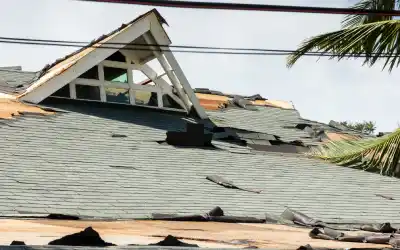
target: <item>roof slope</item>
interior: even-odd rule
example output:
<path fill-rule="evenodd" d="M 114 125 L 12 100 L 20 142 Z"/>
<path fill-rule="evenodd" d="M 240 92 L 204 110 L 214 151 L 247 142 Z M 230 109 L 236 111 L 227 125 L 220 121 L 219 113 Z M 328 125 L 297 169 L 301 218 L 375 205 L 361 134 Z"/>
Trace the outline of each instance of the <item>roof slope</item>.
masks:
<path fill-rule="evenodd" d="M 294 155 L 270 153 L 256 154 L 243 148 L 239 154 L 235 151 L 240 146 L 225 147 L 221 150 L 210 150 L 195 148 L 177 148 L 167 145 L 160 145 L 156 141 L 165 139 L 166 130 L 182 130 L 185 126 L 185 118 L 179 115 L 162 113 L 146 109 L 113 107 L 96 104 L 55 106 L 65 111 L 51 116 L 21 116 L 13 120 L 3 120 L 0 125 L 0 136 L 3 140 L 0 161 L 0 180 L 3 185 L 0 191 L 0 215 L 35 213 L 59 213 L 111 218 L 143 218 L 155 213 L 173 213 L 184 214 L 203 213 L 218 205 L 229 215 L 245 215 L 263 217 L 266 212 L 280 214 L 288 206 L 326 221 L 383 221 L 400 222 L 397 210 L 400 204 L 400 180 L 360 171 L 331 165 Z M 262 190 L 260 194 L 225 188 L 206 180 L 206 175 L 219 175 L 247 188 Z M 395 200 L 387 200 L 374 194 L 390 195 Z"/>
<path fill-rule="evenodd" d="M 34 72 L 22 71 L 16 68 L 10 67 L 3 67 L 5 68 L 0 68 L 0 93 L 15 94 L 23 92 L 32 82 L 37 74 Z"/>

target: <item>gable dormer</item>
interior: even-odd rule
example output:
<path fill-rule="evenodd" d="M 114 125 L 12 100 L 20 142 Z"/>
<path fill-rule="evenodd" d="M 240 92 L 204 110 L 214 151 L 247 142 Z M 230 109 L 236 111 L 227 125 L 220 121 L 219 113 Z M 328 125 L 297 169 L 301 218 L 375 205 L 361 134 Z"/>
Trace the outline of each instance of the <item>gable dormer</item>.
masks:
<path fill-rule="evenodd" d="M 169 47 L 171 42 L 162 25 L 167 22 L 156 10 L 152 10 L 106 35 L 95 40 L 87 46 L 44 68 L 41 72 L 37 80 L 18 97 L 21 100 L 33 103 L 39 103 L 50 96 L 56 98 L 67 98 L 100 102 L 118 103 L 122 105 L 135 105 L 161 109 L 170 109 L 188 112 L 194 111 L 201 119 L 206 119 L 207 117 L 187 79 Z"/>

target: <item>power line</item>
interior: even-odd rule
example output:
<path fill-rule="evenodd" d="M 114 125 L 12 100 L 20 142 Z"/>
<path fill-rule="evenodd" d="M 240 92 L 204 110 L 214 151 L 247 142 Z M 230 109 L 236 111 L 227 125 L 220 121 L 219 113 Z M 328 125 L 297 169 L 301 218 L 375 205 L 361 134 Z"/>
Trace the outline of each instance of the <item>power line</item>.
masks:
<path fill-rule="evenodd" d="M 108 46 L 88 46 L 75 44 L 57 43 L 34 42 L 22 41 L 18 41 L 0 40 L 0 43 L 12 44 L 31 45 L 53 46 L 68 47 L 87 48 L 91 47 L 101 49 L 119 49 L 139 51 L 167 51 L 161 48 L 157 50 L 157 49 L 124 47 L 124 48 Z M 216 51 L 194 50 L 170 50 L 171 52 L 186 53 L 212 54 L 221 54 L 244 55 L 289 55 L 291 52 L 245 52 L 223 51 Z M 310 55 L 318 56 L 314 53 Z M 125 45 L 129 47 L 129 44 Z"/>
<path fill-rule="evenodd" d="M 392 10 L 393 11 L 373 10 L 366 9 L 344 8 L 321 7 L 301 6 L 270 5 L 262 4 L 252 4 L 234 3 L 212 2 L 187 1 L 165 0 L 94 0 L 77 0 L 79 1 L 111 3 L 122 4 L 141 5 L 165 7 L 181 8 L 202 9 L 230 10 L 253 11 L 283 12 L 311 13 L 320 14 L 339 14 L 368 15 L 372 14 L 380 16 L 400 16 L 400 11 Z"/>
<path fill-rule="evenodd" d="M 142 46 L 147 47 L 151 46 L 176 48 L 193 49 L 198 49 L 221 50 L 244 51 L 272 52 L 292 53 L 293 50 L 270 49 L 256 48 L 249 48 L 227 47 L 223 47 L 205 46 L 183 45 L 174 45 L 152 44 L 136 44 L 135 42 L 134 46 Z M 91 42 L 78 41 L 58 40 L 36 39 L 27 38 L 5 37 L 0 37 L 0 40 L 20 41 L 27 42 L 35 42 L 56 43 L 60 43 L 73 44 L 83 46 L 87 46 Z M 126 43 L 119 43 L 107 42 L 108 45 L 130 45 Z M 317 53 L 315 52 L 309 52 L 312 53 Z"/>
<path fill-rule="evenodd" d="M 87 42 L 76 41 L 56 40 L 34 39 L 26 38 L 4 37 L 0 37 L 0 43 L 9 44 L 13 44 L 45 46 L 73 47 L 78 48 L 87 48 L 91 47 L 101 49 L 119 49 L 139 51 L 168 51 L 180 53 L 214 54 L 241 55 L 260 55 L 283 56 L 287 56 L 293 54 L 295 50 L 274 49 L 254 48 L 215 47 L 209 46 L 174 45 L 144 44 L 116 43 L 109 42 L 105 45 L 97 46 Z M 332 53 L 308 52 L 304 56 L 328 57 L 332 57 L 336 55 Z M 364 54 L 349 53 L 346 57 L 368 57 Z M 388 54 L 381 54 L 380 57 L 398 57 Z M 173 48 L 181 48 L 181 50 L 177 50 L 175 49 L 169 50 L 168 47 Z M 125 46 L 123 48 L 109 45 L 114 45 Z M 150 46 L 156 46 L 158 49 L 151 49 Z M 369 56 L 377 55 L 374 52 L 368 55 Z M 136 48 L 141 47 L 143 48 Z"/>

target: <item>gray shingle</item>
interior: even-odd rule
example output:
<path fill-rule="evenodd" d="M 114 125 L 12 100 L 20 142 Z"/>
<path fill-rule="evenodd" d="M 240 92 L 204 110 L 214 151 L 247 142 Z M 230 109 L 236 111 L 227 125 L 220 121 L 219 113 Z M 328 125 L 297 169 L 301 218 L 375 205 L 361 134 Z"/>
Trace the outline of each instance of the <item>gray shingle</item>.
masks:
<path fill-rule="evenodd" d="M 211 120 L 218 125 L 224 127 L 230 127 L 262 133 L 275 135 L 281 137 L 282 140 L 287 141 L 301 140 L 305 143 L 310 144 L 314 144 L 309 134 L 302 130 L 294 128 L 286 128 L 286 127 L 295 125 L 302 122 L 300 115 L 297 110 L 292 110 L 270 107 L 258 107 L 258 111 L 250 111 L 243 109 L 231 108 L 233 109 L 227 109 L 223 111 L 208 111 Z"/>
<path fill-rule="evenodd" d="M 174 129 L 183 130 L 186 124 L 181 116 L 140 109 L 119 109 L 92 107 L 63 107 L 71 111 L 48 118 L 21 117 L 12 122 L 10 126 L 0 126 L 0 136 L 3 140 L 0 161 L 0 179 L 2 186 L 0 193 L 0 214 L 36 213 L 43 214 L 56 212 L 88 216 L 115 218 L 143 218 L 155 213 L 179 213 L 184 214 L 203 213 L 218 205 L 230 215 L 246 215 L 263 217 L 266 212 L 279 214 L 288 206 L 315 217 L 328 221 L 388 221 L 400 223 L 398 208 L 400 204 L 400 180 L 360 171 L 336 166 L 290 154 L 267 153 L 259 154 L 249 153 L 247 148 L 219 142 L 214 145 L 224 150 L 208 150 L 172 147 L 168 145 L 160 145 L 155 141 L 165 139 L 165 131 Z M 225 188 L 210 182 L 205 177 L 212 174 L 219 175 L 243 187 L 262 190 L 261 195 Z M 278 125 L 264 126 L 261 121 L 254 129 L 263 132 Z M 392 197 L 396 200 L 388 200 L 375 196 L 376 192 Z M 112 138 L 111 133 L 126 134 L 127 138 Z M 295 138 L 297 134 L 289 133 L 285 136 Z M 279 118 L 277 122 L 289 118 Z"/>
<path fill-rule="evenodd" d="M 22 71 L 12 67 L 8 68 L 4 68 L 0 68 L 0 88 L 1 92 L 6 93 L 10 93 L 17 92 L 22 89 L 26 88 L 32 81 L 35 77 L 37 73 L 33 72 Z M 15 88 L 20 85 L 24 86 L 18 90 Z"/>

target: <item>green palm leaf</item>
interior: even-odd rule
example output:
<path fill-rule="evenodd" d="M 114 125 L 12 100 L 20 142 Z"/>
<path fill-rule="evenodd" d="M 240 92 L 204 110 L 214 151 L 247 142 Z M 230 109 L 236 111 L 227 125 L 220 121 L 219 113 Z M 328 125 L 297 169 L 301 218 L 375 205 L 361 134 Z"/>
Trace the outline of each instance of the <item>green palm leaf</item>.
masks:
<path fill-rule="evenodd" d="M 365 55 L 364 60 L 364 64 L 373 65 L 380 59 L 385 60 L 383 68 L 388 67 L 390 72 L 395 66 L 397 67 L 400 63 L 400 21 L 396 20 L 388 20 L 360 25 L 316 36 L 309 39 L 302 43 L 299 48 L 288 57 L 287 66 L 290 67 L 294 65 L 300 57 L 302 57 L 305 53 L 313 51 L 321 52 L 323 54 L 333 53 L 331 59 L 336 58 L 339 60 L 352 56 L 356 57 L 361 55 Z"/>
<path fill-rule="evenodd" d="M 400 0 L 363 0 L 351 7 L 356 10 L 362 9 L 381 11 L 391 11 L 396 9 L 400 7 Z M 381 16 L 374 14 L 368 15 L 347 15 L 342 22 L 343 28 L 348 28 L 365 24 L 370 23 L 389 20 L 393 20 L 391 16 Z"/>
<path fill-rule="evenodd" d="M 400 159 L 400 129 L 398 129 L 394 132 L 381 138 L 365 139 L 352 141 L 348 140 L 338 141 L 331 141 L 324 145 L 311 149 L 311 151 L 306 154 L 309 156 L 322 159 L 338 165 L 360 168 L 365 170 L 378 171 L 382 174 L 392 176 L 396 173 L 396 169 Z"/>

